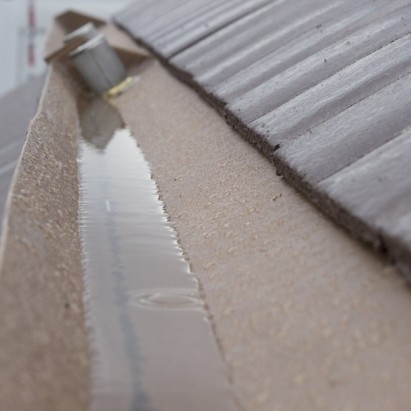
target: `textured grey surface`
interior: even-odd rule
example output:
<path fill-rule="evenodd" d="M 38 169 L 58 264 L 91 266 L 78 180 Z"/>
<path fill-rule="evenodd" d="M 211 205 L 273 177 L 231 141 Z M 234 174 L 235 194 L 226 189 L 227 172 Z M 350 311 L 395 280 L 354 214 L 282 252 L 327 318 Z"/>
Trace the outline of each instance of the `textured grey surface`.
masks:
<path fill-rule="evenodd" d="M 302 3 L 296 0 L 258 1 L 241 0 L 219 1 L 194 0 L 190 2 L 163 0 L 151 3 L 140 0 L 115 17 L 116 22 L 136 39 L 148 47 L 181 78 L 192 85 L 216 107 L 238 131 L 263 151 L 286 177 L 324 210 L 356 235 L 389 254 L 403 272 L 411 275 L 411 220 L 407 208 L 411 194 L 411 182 L 406 178 L 410 155 L 409 110 L 411 103 L 408 91 L 411 84 L 411 0 L 388 1 L 384 0 L 341 1 L 309 0 Z"/>
<path fill-rule="evenodd" d="M 45 80 L 44 76 L 32 78 L 28 83 L 21 86 L 15 90 L 3 96 L 0 100 L 0 225 L 9 188 L 19 156 L 25 140 L 29 124 L 36 111 L 42 88 Z"/>

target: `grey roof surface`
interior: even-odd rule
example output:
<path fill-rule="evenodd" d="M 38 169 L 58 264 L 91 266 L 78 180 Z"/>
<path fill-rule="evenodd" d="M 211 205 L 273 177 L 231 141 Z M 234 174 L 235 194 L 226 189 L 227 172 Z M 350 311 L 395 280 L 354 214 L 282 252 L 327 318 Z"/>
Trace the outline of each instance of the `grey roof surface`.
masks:
<path fill-rule="evenodd" d="M 181 78 L 193 86 L 226 117 L 227 121 L 271 159 L 282 174 L 321 208 L 356 235 L 388 254 L 402 271 L 411 276 L 411 180 L 408 176 L 411 171 L 411 42 L 411 0 L 276 0 L 162 0 L 152 1 L 138 0 L 114 18 L 117 23 L 151 50 Z"/>
<path fill-rule="evenodd" d="M 36 111 L 44 82 L 45 76 L 33 78 L 28 82 L 0 98 L 0 227 L 8 192 L 15 168 L 22 149 L 30 122 Z"/>

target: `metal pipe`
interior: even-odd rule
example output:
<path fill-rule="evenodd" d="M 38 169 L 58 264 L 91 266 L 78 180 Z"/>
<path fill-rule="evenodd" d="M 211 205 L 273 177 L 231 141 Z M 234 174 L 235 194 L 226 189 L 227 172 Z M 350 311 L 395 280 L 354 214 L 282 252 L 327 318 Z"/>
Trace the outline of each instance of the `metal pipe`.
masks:
<path fill-rule="evenodd" d="M 92 22 L 89 22 L 70 33 L 65 36 L 64 39 L 64 43 L 67 44 L 75 40 L 82 40 L 85 42 L 95 37 L 99 34 L 95 26 Z"/>
<path fill-rule="evenodd" d="M 98 94 L 103 94 L 126 79 L 127 75 L 124 66 L 113 49 L 106 40 L 103 34 L 99 34 L 74 50 L 69 55 L 73 63 L 80 73 L 92 91 Z"/>

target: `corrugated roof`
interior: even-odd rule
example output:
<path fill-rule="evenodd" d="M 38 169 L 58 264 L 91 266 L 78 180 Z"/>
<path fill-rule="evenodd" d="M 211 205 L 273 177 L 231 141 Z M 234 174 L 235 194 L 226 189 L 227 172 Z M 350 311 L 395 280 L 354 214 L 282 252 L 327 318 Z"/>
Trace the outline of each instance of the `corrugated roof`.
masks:
<path fill-rule="evenodd" d="M 279 171 L 324 210 L 356 235 L 388 253 L 404 273 L 411 275 L 411 181 L 406 173 L 411 170 L 411 119 L 409 115 L 411 104 L 411 0 L 362 0 L 358 1 L 314 0 L 297 1 L 231 0 L 158 0 L 154 2 L 139 0 L 114 18 L 118 24 L 147 46 L 181 78 L 195 87 L 225 115 L 228 121 L 275 163 Z"/>

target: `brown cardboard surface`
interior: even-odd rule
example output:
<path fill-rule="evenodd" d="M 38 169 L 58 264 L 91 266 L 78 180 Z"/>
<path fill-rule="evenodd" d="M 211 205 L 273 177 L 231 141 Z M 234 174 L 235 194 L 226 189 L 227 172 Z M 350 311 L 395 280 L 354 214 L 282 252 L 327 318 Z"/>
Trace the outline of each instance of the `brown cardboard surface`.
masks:
<path fill-rule="evenodd" d="M 89 396 L 89 363 L 82 298 L 82 273 L 77 218 L 77 205 L 78 195 L 76 153 L 77 149 L 77 119 L 74 96 L 65 81 L 52 69 L 49 75 L 38 113 L 31 125 L 9 199 L 1 251 L 0 292 L 0 410 L 20 411 L 60 411 L 86 410 Z"/>
<path fill-rule="evenodd" d="M 382 411 L 407 409 L 411 398 L 407 383 L 410 373 L 411 303 L 410 292 L 395 271 L 383 260 L 351 239 L 311 206 L 276 174 L 271 164 L 232 131 L 216 113 L 156 63 L 145 64 L 134 87 L 117 100 L 117 105 L 150 163 L 162 197 L 193 271 L 199 278 L 219 346 L 230 369 L 230 376 L 237 395 L 245 410 L 373 410 Z M 52 70 L 40 110 L 31 127 L 15 181 L 8 211 L 7 232 L 3 240 L 0 281 L 0 410 L 86 410 L 89 399 L 89 360 L 82 302 L 82 281 L 77 219 L 77 189 L 76 142 L 78 122 L 72 91 L 60 74 Z"/>

